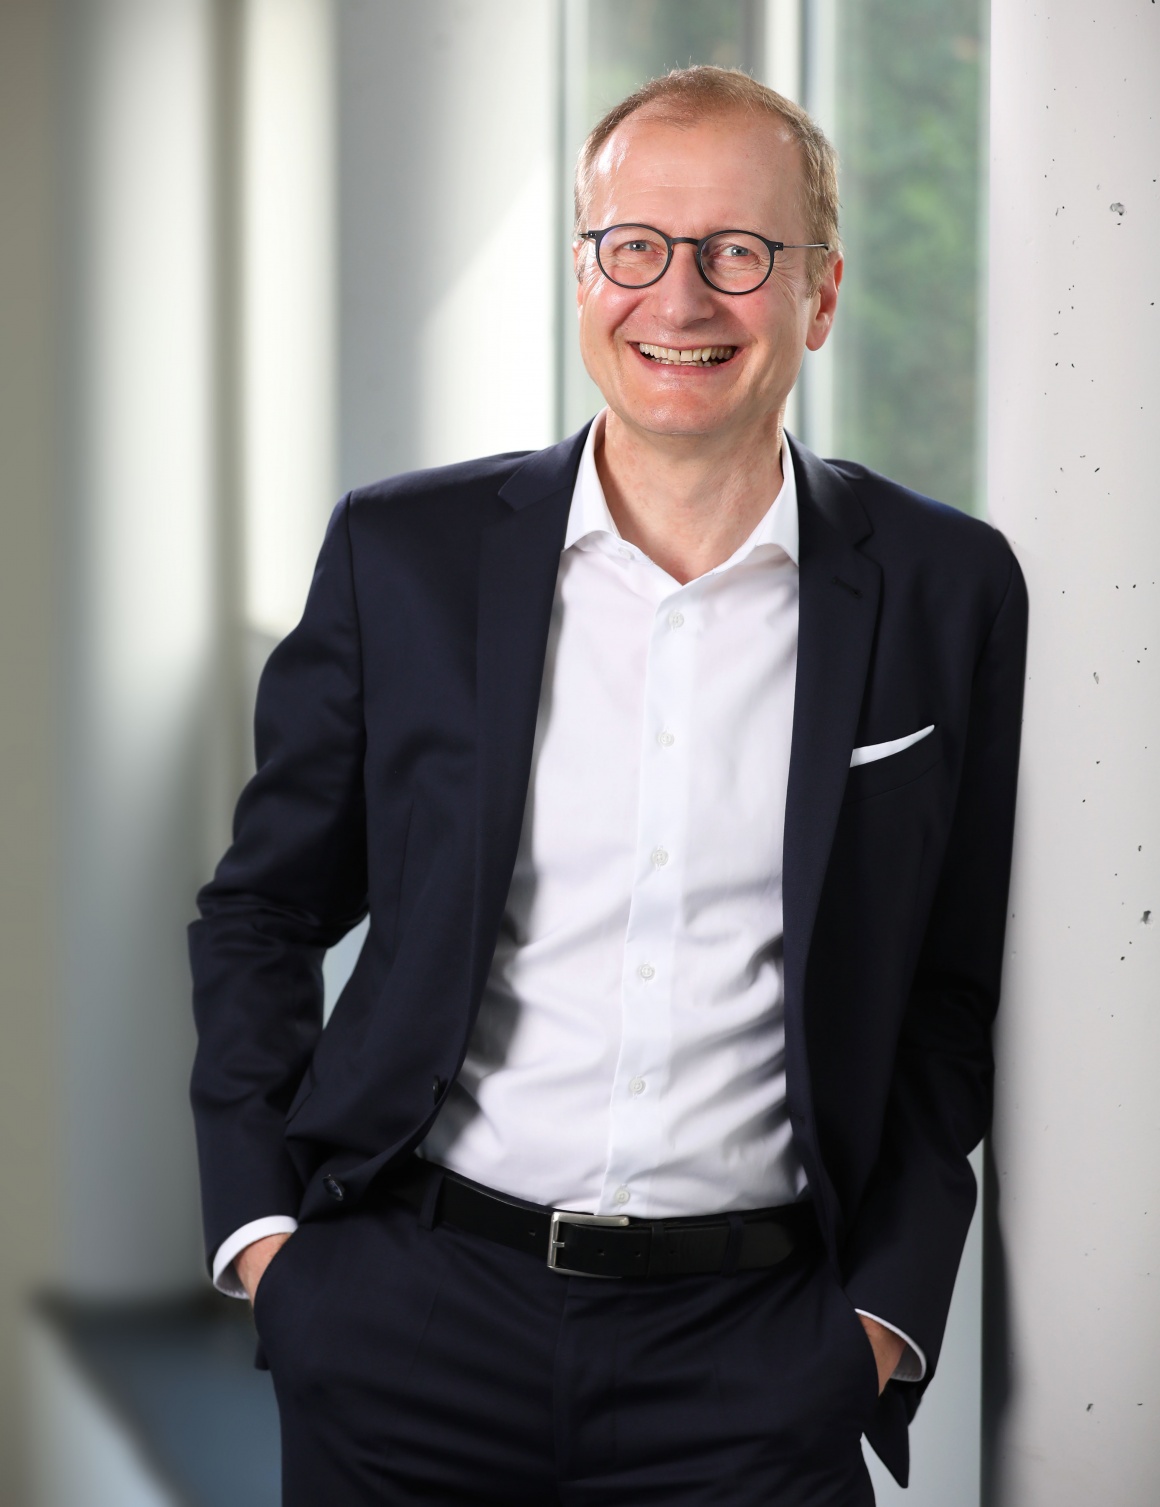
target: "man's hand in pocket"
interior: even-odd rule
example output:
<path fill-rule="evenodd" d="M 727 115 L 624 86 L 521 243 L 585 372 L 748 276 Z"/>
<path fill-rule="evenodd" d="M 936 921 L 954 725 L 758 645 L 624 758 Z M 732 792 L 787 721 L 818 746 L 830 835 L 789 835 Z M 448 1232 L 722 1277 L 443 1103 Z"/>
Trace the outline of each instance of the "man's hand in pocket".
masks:
<path fill-rule="evenodd" d="M 279 1233 L 259 1239 L 247 1246 L 240 1252 L 235 1261 L 235 1270 L 252 1304 L 258 1287 L 268 1265 L 282 1245 L 292 1237 L 287 1233 Z"/>

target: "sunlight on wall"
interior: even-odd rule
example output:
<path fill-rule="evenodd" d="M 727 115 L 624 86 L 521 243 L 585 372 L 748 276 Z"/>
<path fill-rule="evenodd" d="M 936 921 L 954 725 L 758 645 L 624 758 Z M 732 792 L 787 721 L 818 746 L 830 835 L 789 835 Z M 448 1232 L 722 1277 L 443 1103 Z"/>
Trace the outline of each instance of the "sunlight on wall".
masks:
<path fill-rule="evenodd" d="M 552 381 L 553 223 L 552 152 L 546 142 L 528 174 L 505 207 L 490 206 L 491 224 L 481 236 L 470 235 L 463 243 L 467 258 L 425 322 L 419 352 L 424 452 L 441 463 L 509 449 L 521 449 L 550 440 L 554 413 Z M 468 225 L 475 217 L 466 204 L 457 218 Z"/>
<path fill-rule="evenodd" d="M 247 0 L 243 36 L 244 97 L 242 190 L 243 322 L 243 478 L 245 615 L 250 626 L 275 638 L 284 635 L 299 618 L 327 514 L 335 499 L 335 215 L 333 19 L 329 0 Z"/>

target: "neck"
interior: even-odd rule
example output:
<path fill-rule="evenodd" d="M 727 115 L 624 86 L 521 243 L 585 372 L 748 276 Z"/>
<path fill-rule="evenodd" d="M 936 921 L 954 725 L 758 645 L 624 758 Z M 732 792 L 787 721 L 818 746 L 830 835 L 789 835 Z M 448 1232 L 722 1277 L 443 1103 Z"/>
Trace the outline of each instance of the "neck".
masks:
<path fill-rule="evenodd" d="M 737 436 L 651 436 L 629 427 L 610 410 L 595 443 L 595 461 L 608 506 L 619 532 L 682 585 L 725 562 L 750 535 L 775 499 L 782 485 L 781 447 L 783 409 L 769 416 L 769 422 L 738 441 Z"/>

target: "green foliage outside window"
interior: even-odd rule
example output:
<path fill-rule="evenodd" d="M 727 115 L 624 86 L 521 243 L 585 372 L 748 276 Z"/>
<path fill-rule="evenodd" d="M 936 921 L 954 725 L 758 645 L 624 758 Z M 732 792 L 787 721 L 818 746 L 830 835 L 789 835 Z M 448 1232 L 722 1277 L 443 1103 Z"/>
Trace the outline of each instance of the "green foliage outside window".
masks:
<path fill-rule="evenodd" d="M 982 182 L 981 131 L 984 17 L 978 0 L 841 0 L 838 12 L 837 143 L 841 158 L 842 225 L 848 263 L 835 335 L 835 448 L 921 491 L 969 511 L 976 503 L 978 323 L 979 319 L 979 217 Z"/>
<path fill-rule="evenodd" d="M 697 63 L 753 69 L 756 51 L 754 30 L 757 7 L 751 0 L 589 0 L 587 97 L 590 123 L 646 80 L 675 68 Z"/>

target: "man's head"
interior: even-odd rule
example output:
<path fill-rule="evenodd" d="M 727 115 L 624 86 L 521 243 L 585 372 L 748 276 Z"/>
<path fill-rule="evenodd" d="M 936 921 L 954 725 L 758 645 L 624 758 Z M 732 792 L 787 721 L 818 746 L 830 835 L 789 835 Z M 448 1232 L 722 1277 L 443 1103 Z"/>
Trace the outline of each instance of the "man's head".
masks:
<path fill-rule="evenodd" d="M 576 179 L 576 258 L 581 345 L 586 365 L 615 413 L 633 427 L 656 434 L 709 435 L 765 426 L 783 407 L 805 351 L 822 345 L 832 322 L 842 268 L 837 239 L 836 165 L 833 150 L 809 117 L 790 101 L 732 70 L 698 66 L 652 81 L 608 113 L 591 133 L 579 157 Z M 655 227 L 669 236 L 701 238 L 720 230 L 752 231 L 769 241 L 784 243 L 760 288 L 738 295 L 710 286 L 699 270 L 693 246 L 678 244 L 663 276 L 647 287 L 624 288 L 601 272 L 593 242 L 583 234 L 626 223 Z M 680 363 L 668 352 L 711 352 L 707 359 Z M 721 254 L 736 261 L 747 256 L 746 246 L 726 244 Z M 823 249 L 799 249 L 822 241 Z"/>

